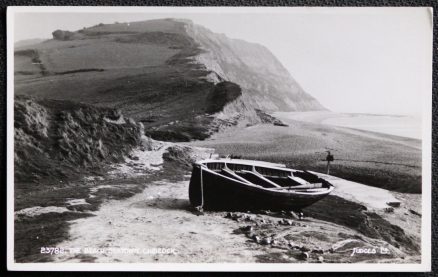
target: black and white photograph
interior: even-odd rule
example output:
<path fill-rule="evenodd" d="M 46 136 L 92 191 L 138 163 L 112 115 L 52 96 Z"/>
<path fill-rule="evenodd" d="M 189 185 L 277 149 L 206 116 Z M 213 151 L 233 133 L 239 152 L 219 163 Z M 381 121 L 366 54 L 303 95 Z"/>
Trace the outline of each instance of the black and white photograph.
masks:
<path fill-rule="evenodd" d="M 431 271 L 431 199 L 432 55 L 433 11 L 425 7 L 97 7 L 8 7 L 8 42 L 7 141 L 8 269 L 15 270 L 258 271 Z"/>

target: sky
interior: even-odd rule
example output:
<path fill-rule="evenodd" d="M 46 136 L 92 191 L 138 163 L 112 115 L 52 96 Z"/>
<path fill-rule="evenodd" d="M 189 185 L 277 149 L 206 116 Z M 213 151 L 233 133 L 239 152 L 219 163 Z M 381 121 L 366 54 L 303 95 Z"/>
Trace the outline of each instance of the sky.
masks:
<path fill-rule="evenodd" d="M 33 7 L 32 12 L 16 12 L 14 19 L 14 41 L 37 38 L 51 38 L 51 33 L 57 29 L 73 31 L 100 23 L 129 22 L 160 18 L 186 18 L 206 27 L 214 32 L 264 45 L 274 54 L 306 92 L 312 95 L 325 107 L 336 112 L 370 113 L 381 114 L 421 114 L 423 107 L 423 96 L 431 94 L 432 70 L 432 17 L 426 8 L 286 8 L 256 9 L 191 8 L 179 9 L 175 8 L 153 9 L 149 8 L 119 9 L 90 10 L 72 9 L 53 12 Z"/>

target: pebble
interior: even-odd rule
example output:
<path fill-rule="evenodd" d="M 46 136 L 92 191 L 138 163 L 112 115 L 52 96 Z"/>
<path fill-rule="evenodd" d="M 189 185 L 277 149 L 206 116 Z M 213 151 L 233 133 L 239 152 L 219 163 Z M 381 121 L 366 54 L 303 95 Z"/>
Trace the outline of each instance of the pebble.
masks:
<path fill-rule="evenodd" d="M 263 245 L 267 245 L 271 244 L 271 238 L 267 237 L 264 238 L 259 242 Z"/>
<path fill-rule="evenodd" d="M 316 248 L 314 249 L 310 252 L 320 254 L 324 254 L 324 249 L 320 248 Z"/>
<path fill-rule="evenodd" d="M 299 219 L 299 217 L 295 212 L 291 211 L 290 210 L 287 214 L 294 219 Z"/>
<path fill-rule="evenodd" d="M 402 202 L 387 202 L 386 204 L 392 207 L 396 207 L 394 208 L 400 207 L 401 203 Z"/>
<path fill-rule="evenodd" d="M 394 212 L 394 208 L 392 207 L 388 207 L 383 210 L 387 213 L 393 213 Z"/>
<path fill-rule="evenodd" d="M 324 261 L 324 260 L 323 256 L 319 256 L 318 258 L 318 262 L 321 263 L 325 262 Z"/>
<path fill-rule="evenodd" d="M 299 258 L 303 260 L 307 260 L 309 257 L 310 256 L 308 252 L 302 252 L 299 256 Z"/>
<path fill-rule="evenodd" d="M 291 220 L 283 219 L 278 222 L 280 225 L 293 225 L 293 221 Z"/>
<path fill-rule="evenodd" d="M 253 227 L 249 225 L 244 227 L 243 226 L 242 230 L 248 232 L 252 232 L 253 231 Z"/>

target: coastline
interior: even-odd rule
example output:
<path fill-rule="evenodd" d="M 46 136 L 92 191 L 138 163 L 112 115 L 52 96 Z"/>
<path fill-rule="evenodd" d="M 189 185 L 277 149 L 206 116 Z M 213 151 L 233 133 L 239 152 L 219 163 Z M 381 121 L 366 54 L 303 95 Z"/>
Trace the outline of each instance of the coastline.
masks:
<path fill-rule="evenodd" d="M 284 121 L 292 120 L 327 125 L 355 129 L 364 131 L 373 132 L 402 137 L 421 140 L 422 136 L 421 127 L 421 117 L 412 115 L 400 115 L 380 114 L 358 113 L 340 113 L 328 111 L 310 112 L 276 112 L 272 115 Z"/>

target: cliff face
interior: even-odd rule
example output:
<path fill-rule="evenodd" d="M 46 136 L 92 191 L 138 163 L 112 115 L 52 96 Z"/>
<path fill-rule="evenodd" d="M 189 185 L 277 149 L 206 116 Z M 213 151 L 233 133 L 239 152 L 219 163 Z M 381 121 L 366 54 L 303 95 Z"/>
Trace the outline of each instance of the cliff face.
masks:
<path fill-rule="evenodd" d="M 317 100 L 305 92 L 278 60 L 267 48 L 261 45 L 236 39 L 232 39 L 220 34 L 216 34 L 201 26 L 188 22 L 186 22 L 186 33 L 192 37 L 202 50 L 202 52 L 194 57 L 197 62 L 206 66 L 211 72 L 209 76 L 210 80 L 217 82 L 221 80 L 227 80 L 235 83 L 242 87 L 243 99 L 246 104 L 254 108 L 272 111 L 298 111 L 321 110 L 325 109 Z"/>
<path fill-rule="evenodd" d="M 253 124 L 262 122 L 255 110 L 274 111 L 298 111 L 319 110 L 324 109 L 315 99 L 303 91 L 287 71 L 268 49 L 260 45 L 226 37 L 212 32 L 187 20 L 161 19 L 139 22 L 107 24 L 100 24 L 73 32 L 59 30 L 53 31 L 53 39 L 15 50 L 15 94 L 40 98 L 78 102 L 103 107 L 120 109 L 125 115 L 143 123 L 152 137 L 163 140 L 180 140 L 203 139 L 224 126 L 240 124 Z"/>

